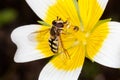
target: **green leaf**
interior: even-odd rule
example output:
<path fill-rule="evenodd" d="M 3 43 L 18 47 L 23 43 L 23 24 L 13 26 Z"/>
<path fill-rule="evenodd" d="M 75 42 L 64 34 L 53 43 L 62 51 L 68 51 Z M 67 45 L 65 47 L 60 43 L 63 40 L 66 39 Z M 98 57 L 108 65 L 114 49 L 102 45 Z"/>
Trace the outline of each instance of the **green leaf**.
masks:
<path fill-rule="evenodd" d="M 101 25 L 103 23 L 105 23 L 111 21 L 111 18 L 109 18 L 107 19 L 98 21 L 98 22 L 95 26 L 95 27 Z"/>
<path fill-rule="evenodd" d="M 111 21 L 111 18 L 109 18 L 107 19 L 98 21 L 97 23 L 91 31 L 92 32 L 99 26 L 104 23 Z"/>
<path fill-rule="evenodd" d="M 51 25 L 43 21 L 37 21 L 38 23 L 44 26 L 51 27 Z"/>
<path fill-rule="evenodd" d="M 13 9 L 5 9 L 1 11 L 0 12 L 0 25 L 3 25 L 8 23 L 11 22 L 16 19 L 17 16 L 17 12 Z"/>

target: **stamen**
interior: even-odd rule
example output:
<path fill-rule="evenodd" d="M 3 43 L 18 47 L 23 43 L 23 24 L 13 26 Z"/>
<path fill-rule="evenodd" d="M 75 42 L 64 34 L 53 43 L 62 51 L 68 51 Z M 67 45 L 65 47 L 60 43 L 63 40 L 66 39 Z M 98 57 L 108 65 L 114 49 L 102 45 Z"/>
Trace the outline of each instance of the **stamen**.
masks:
<path fill-rule="evenodd" d="M 72 44 L 74 45 L 72 45 L 68 48 L 65 50 L 68 50 L 76 46 L 80 43 L 78 40 L 74 40 L 76 41 Z"/>
<path fill-rule="evenodd" d="M 81 25 L 80 24 L 81 30 L 82 32 L 84 29 L 84 27 L 82 19 L 80 15 L 80 11 L 77 0 L 73 0 L 74 5 L 76 9 L 79 20 Z"/>

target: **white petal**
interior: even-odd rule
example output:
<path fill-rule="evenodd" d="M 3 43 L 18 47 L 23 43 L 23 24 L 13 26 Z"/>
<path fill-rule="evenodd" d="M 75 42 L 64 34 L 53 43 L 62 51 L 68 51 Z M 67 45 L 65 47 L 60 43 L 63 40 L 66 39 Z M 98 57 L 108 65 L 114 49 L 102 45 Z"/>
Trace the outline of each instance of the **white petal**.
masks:
<path fill-rule="evenodd" d="M 42 71 L 39 77 L 39 80 L 77 80 L 81 71 L 82 67 L 79 68 L 75 70 L 71 71 L 60 70 L 55 68 L 51 63 L 50 63 L 46 65 Z"/>
<path fill-rule="evenodd" d="M 39 79 L 40 80 L 77 80 L 81 71 L 83 63 L 85 58 L 85 54 L 84 47 L 82 46 L 75 46 L 72 48 L 67 50 L 69 55 L 69 59 L 64 53 L 62 53 L 57 56 L 53 57 L 51 61 L 45 66 L 40 74 Z"/>
<path fill-rule="evenodd" d="M 110 33 L 104 42 L 103 46 L 102 47 L 95 57 L 94 58 L 95 61 L 105 66 L 111 67 L 114 68 L 120 68 L 120 23 L 116 22 L 110 22 L 109 25 Z"/>
<path fill-rule="evenodd" d="M 27 25 L 25 26 L 24 26 L 17 28 L 13 31 L 11 35 L 12 41 L 16 44 L 18 49 L 17 50 L 14 58 L 15 62 L 20 62 L 18 63 L 25 62 L 26 62 L 39 59 L 44 58 L 43 54 L 39 51 L 35 49 L 36 47 L 36 45 L 34 41 L 32 44 L 32 42 L 28 37 L 31 33 L 36 31 L 37 30 L 42 26 L 38 25 Z"/>
<path fill-rule="evenodd" d="M 26 1 L 32 9 L 40 18 L 44 20 L 47 10 L 51 5 L 55 4 L 56 0 L 26 0 Z"/>

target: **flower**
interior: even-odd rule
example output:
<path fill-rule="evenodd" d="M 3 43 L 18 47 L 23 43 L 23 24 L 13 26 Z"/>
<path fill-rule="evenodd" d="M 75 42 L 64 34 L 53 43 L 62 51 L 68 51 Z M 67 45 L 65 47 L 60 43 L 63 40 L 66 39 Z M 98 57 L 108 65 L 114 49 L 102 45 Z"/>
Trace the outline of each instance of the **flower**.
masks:
<path fill-rule="evenodd" d="M 112 21 L 109 21 L 112 19 L 99 20 L 108 2 L 108 0 L 59 0 L 26 0 L 27 2 L 33 10 L 43 21 L 39 21 L 42 25 L 37 24 L 27 25 L 18 28 L 13 31 L 11 35 L 12 41 L 16 44 L 18 48 L 15 55 L 14 60 L 19 63 L 27 62 L 48 57 L 53 56 L 53 57 L 49 63 L 44 67 L 40 74 L 39 79 L 40 80 L 77 80 L 82 68 L 85 57 L 89 58 L 92 61 L 108 67 L 116 68 L 120 68 L 120 55 L 119 57 L 120 52 L 119 47 L 120 49 L 120 42 L 119 38 L 120 32 L 120 23 Z"/>

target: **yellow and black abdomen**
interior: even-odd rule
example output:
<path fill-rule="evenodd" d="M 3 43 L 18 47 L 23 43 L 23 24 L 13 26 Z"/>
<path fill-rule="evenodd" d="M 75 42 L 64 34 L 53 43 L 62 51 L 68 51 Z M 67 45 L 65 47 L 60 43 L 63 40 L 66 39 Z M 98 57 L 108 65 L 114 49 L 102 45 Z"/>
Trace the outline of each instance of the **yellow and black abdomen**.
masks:
<path fill-rule="evenodd" d="M 54 53 L 58 53 L 58 40 L 56 39 L 51 39 L 50 37 L 49 41 L 49 45 L 51 49 L 52 52 Z"/>

